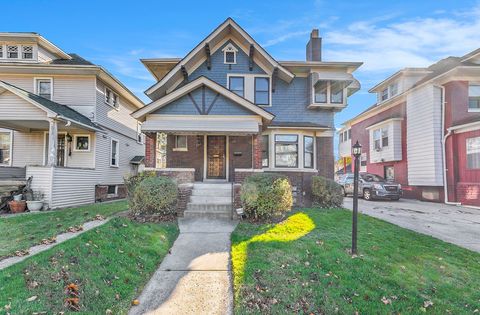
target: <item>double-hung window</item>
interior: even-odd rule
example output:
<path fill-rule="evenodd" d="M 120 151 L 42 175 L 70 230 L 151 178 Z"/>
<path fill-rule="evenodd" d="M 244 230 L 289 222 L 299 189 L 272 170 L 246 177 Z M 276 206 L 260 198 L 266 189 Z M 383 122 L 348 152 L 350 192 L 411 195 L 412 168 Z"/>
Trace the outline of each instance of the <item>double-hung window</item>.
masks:
<path fill-rule="evenodd" d="M 244 77 L 231 76 L 230 78 L 229 76 L 229 89 L 236 94 L 242 97 L 246 96 L 245 95 L 244 86 Z"/>
<path fill-rule="evenodd" d="M 343 87 L 344 83 L 339 81 L 335 81 L 330 83 L 330 101 L 331 103 L 342 104 L 343 102 Z"/>
<path fill-rule="evenodd" d="M 18 54 L 18 46 L 14 45 L 8 45 L 7 48 L 7 58 L 14 59 L 18 59 L 19 55 Z"/>
<path fill-rule="evenodd" d="M 1 131 L 0 129 L 0 166 L 9 166 L 11 165 L 12 133 L 9 131 Z"/>
<path fill-rule="evenodd" d="M 470 85 L 469 88 L 469 99 L 468 110 L 471 111 L 480 111 L 480 84 L 476 85 Z"/>
<path fill-rule="evenodd" d="M 175 146 L 174 151 L 186 151 L 188 150 L 187 141 L 187 136 L 183 135 L 176 135 L 175 138 Z"/>
<path fill-rule="evenodd" d="M 304 168 L 313 168 L 314 166 L 314 138 L 309 136 L 304 136 Z"/>
<path fill-rule="evenodd" d="M 263 77 L 255 77 L 254 86 L 255 86 L 254 103 L 257 105 L 270 105 L 269 88 L 270 85 L 269 78 Z"/>
<path fill-rule="evenodd" d="M 314 98 L 315 103 L 327 103 L 327 95 L 328 85 L 328 81 L 319 81 L 315 84 L 314 89 L 315 93 Z"/>
<path fill-rule="evenodd" d="M 467 138 L 466 141 L 467 167 L 469 169 L 480 169 L 480 137 L 475 137 L 473 138 Z"/>
<path fill-rule="evenodd" d="M 118 99 L 118 95 L 108 88 L 105 88 L 105 103 L 115 108 L 118 108 L 119 106 Z"/>
<path fill-rule="evenodd" d="M 45 79 L 36 79 L 36 94 L 42 97 L 47 99 L 52 100 L 52 79 L 47 78 Z"/>
<path fill-rule="evenodd" d="M 119 141 L 115 139 L 111 139 L 111 143 L 110 162 L 110 166 L 114 167 L 118 167 L 119 165 Z"/>
<path fill-rule="evenodd" d="M 298 168 L 298 135 L 275 135 L 275 167 L 294 168 Z"/>
<path fill-rule="evenodd" d="M 373 131 L 374 149 L 376 150 L 380 150 L 384 147 L 388 147 L 389 142 L 388 135 L 388 127 L 383 127 L 385 128 L 380 128 Z"/>
<path fill-rule="evenodd" d="M 262 138 L 262 167 L 269 167 L 269 135 L 263 135 Z"/>
<path fill-rule="evenodd" d="M 384 101 L 388 99 L 389 95 L 388 88 L 384 88 L 386 89 L 382 90 L 381 95 L 381 101 Z"/>

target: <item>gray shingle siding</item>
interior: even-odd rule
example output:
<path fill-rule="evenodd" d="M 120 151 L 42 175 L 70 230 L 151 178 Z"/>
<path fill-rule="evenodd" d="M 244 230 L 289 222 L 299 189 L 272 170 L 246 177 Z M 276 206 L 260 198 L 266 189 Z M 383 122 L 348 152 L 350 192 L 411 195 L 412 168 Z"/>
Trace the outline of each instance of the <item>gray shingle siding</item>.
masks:
<path fill-rule="evenodd" d="M 190 98 L 186 95 L 158 110 L 152 113 L 154 114 L 181 115 L 196 115 L 200 114 Z M 219 95 L 209 113 L 211 115 L 253 115 L 250 111 L 221 95 Z M 205 109 L 208 109 L 212 103 L 217 93 L 205 87 Z M 191 93 L 191 95 L 201 110 L 202 108 L 202 88 L 199 88 Z"/>

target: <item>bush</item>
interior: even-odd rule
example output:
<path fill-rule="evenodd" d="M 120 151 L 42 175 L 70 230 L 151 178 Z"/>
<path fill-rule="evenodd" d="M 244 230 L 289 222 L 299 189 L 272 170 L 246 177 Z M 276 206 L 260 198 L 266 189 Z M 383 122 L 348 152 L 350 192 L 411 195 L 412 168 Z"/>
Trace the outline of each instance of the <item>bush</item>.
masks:
<path fill-rule="evenodd" d="M 291 210 L 293 201 L 291 187 L 287 178 L 277 174 L 265 173 L 263 174 L 255 174 L 246 178 L 241 189 L 241 199 L 244 210 L 247 217 L 254 220 L 263 219 L 269 219 L 275 216 L 281 215 Z"/>
<path fill-rule="evenodd" d="M 134 175 L 124 178 L 124 181 L 127 194 L 127 197 L 130 209 L 134 208 L 133 207 L 133 199 L 135 191 L 136 188 L 138 184 L 144 180 L 144 179 L 157 176 L 155 172 L 153 171 L 147 171 Z"/>
<path fill-rule="evenodd" d="M 341 186 L 332 180 L 321 176 L 313 176 L 311 185 L 312 193 L 312 200 L 314 205 L 322 208 L 341 207 L 343 203 L 343 196 Z"/>
<path fill-rule="evenodd" d="M 134 215 L 150 215 L 154 214 L 167 215 L 171 215 L 175 214 L 175 206 L 178 192 L 176 183 L 168 177 L 147 177 L 138 184 L 135 189 L 132 201 L 132 207 L 131 209 Z"/>

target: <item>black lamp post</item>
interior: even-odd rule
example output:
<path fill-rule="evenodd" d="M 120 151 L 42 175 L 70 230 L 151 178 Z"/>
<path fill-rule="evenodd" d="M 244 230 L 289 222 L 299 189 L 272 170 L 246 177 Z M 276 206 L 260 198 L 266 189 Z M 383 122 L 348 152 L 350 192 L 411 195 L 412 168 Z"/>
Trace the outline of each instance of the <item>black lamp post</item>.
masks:
<path fill-rule="evenodd" d="M 354 180 L 353 203 L 353 209 L 352 232 L 352 246 L 351 255 L 357 255 L 357 231 L 358 209 L 358 192 L 359 170 L 359 157 L 361 156 L 362 148 L 358 141 L 354 144 L 352 148 L 352 152 L 354 157 Z"/>

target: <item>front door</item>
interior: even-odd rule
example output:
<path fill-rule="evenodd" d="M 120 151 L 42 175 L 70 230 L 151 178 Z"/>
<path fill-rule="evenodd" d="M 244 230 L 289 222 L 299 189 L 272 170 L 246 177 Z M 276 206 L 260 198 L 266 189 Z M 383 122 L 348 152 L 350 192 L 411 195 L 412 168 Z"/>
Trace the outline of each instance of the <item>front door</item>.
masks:
<path fill-rule="evenodd" d="M 206 179 L 226 179 L 226 136 L 207 136 L 207 174 Z"/>

